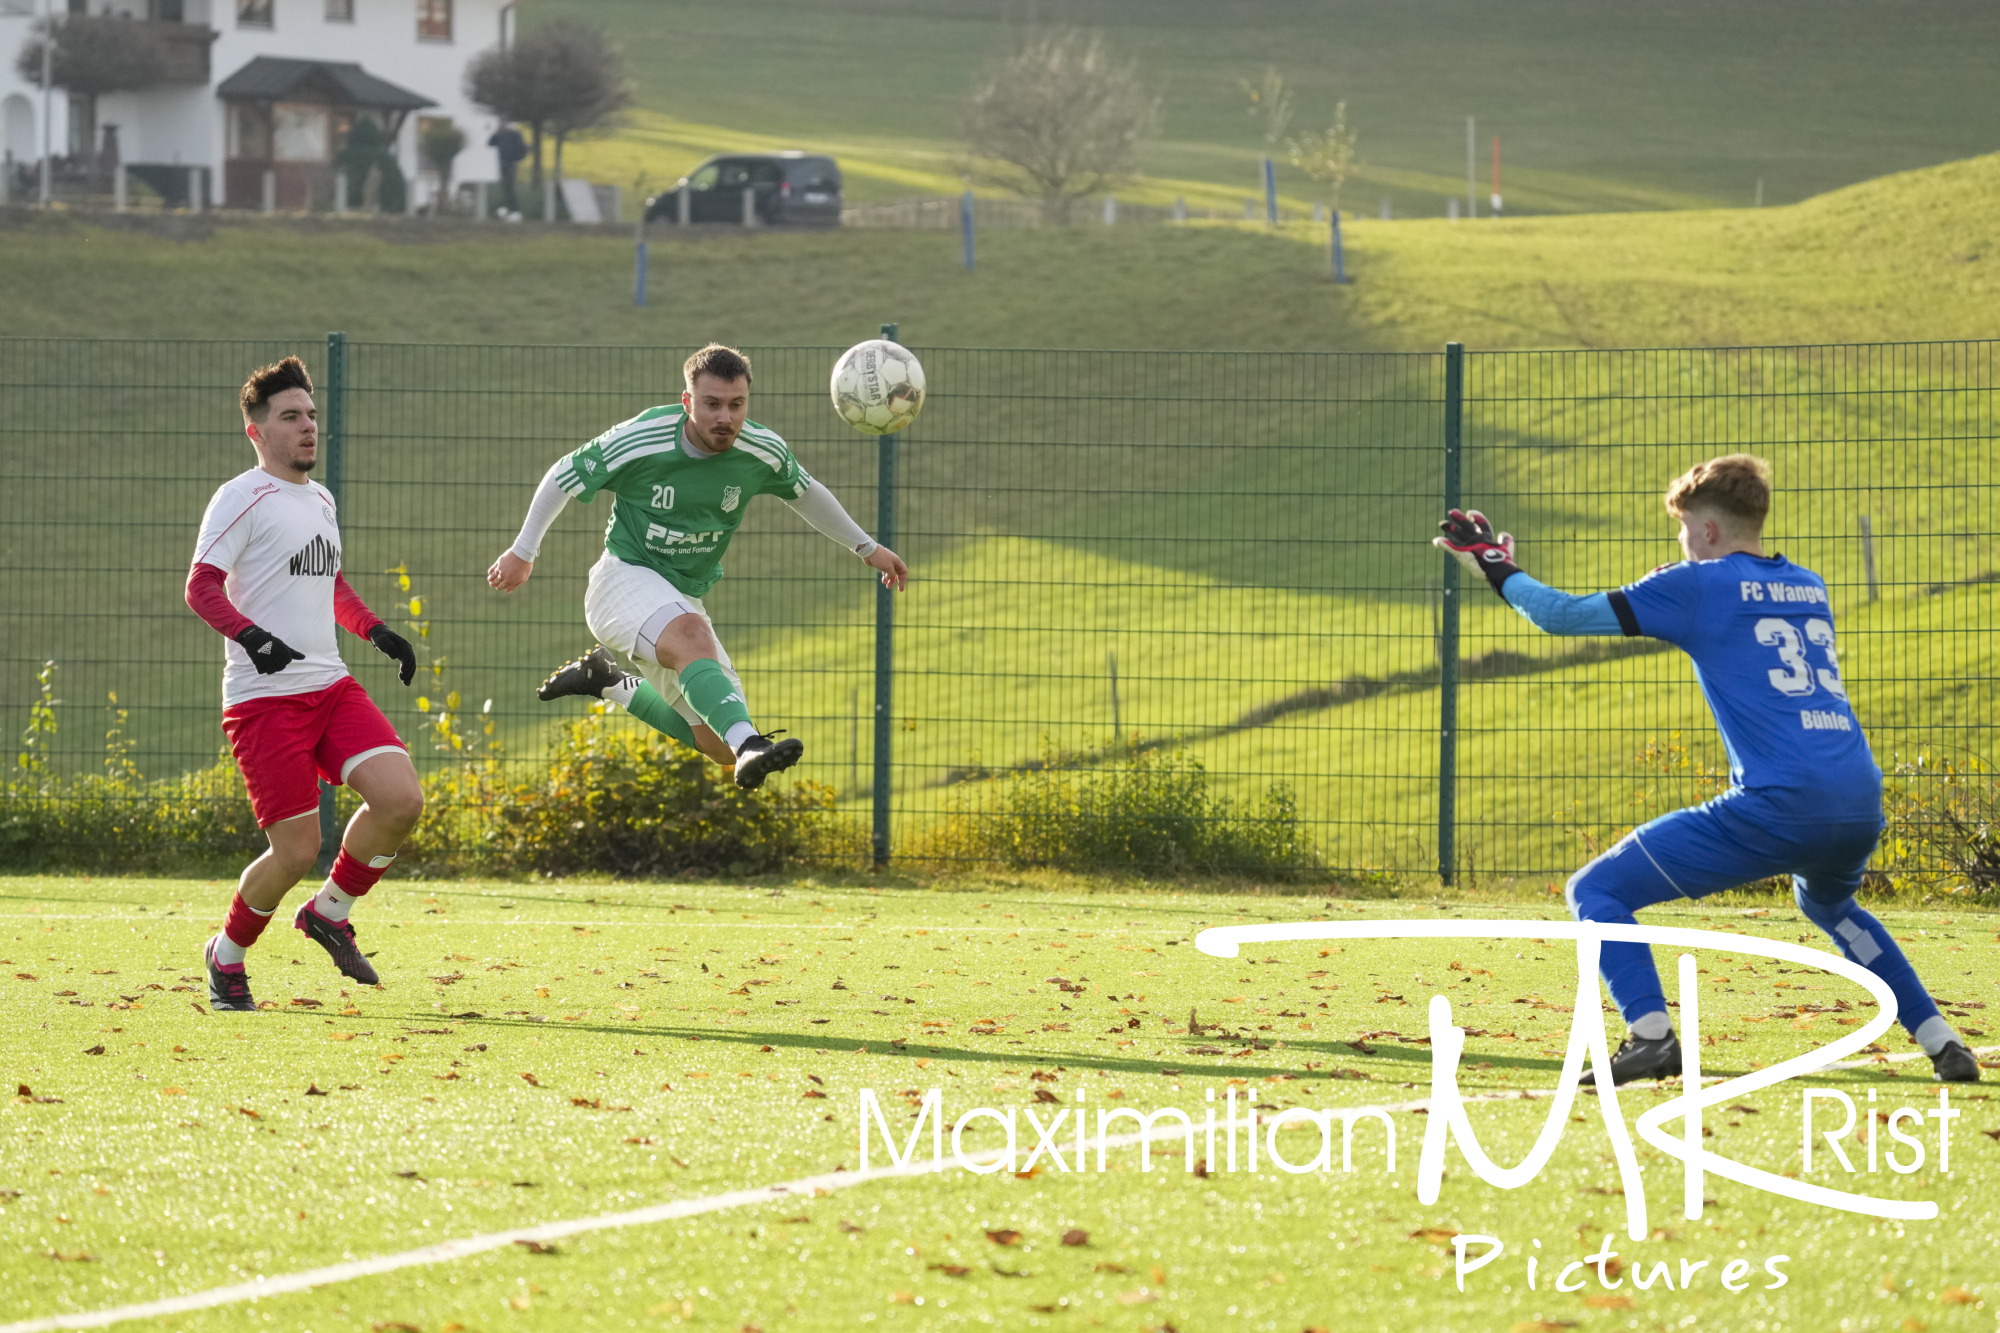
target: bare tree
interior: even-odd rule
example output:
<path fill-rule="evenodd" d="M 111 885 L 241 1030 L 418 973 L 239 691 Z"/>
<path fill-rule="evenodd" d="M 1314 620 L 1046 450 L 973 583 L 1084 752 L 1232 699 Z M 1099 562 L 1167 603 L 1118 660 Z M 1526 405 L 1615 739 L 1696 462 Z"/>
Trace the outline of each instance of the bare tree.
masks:
<path fill-rule="evenodd" d="M 1120 60 L 1106 49 L 1100 37 L 1073 27 L 1031 31 L 988 67 L 970 99 L 964 130 L 968 153 L 984 175 L 1041 200 L 1051 221 L 1063 215 L 1070 199 L 1104 189 L 1134 176 L 1142 143 L 1158 131 L 1161 100 L 1144 86 L 1135 62 Z"/>
<path fill-rule="evenodd" d="M 120 17 L 71 15 L 55 23 L 45 19 L 36 24 L 17 55 L 16 68 L 22 78 L 41 87 L 44 47 L 50 45 L 50 83 L 86 99 L 86 158 L 96 163 L 97 98 L 103 94 L 144 88 L 160 81 L 165 71 L 162 53 L 151 26 Z"/>
<path fill-rule="evenodd" d="M 468 65 L 463 81 L 467 96 L 477 104 L 528 128 L 531 142 L 531 187 L 539 193 L 543 177 L 542 139 L 546 133 L 555 139 L 555 175 L 561 179 L 561 149 L 566 139 L 611 125 L 633 99 L 622 53 L 605 30 L 583 22 L 563 21 L 541 26 L 506 48 L 495 47 L 478 53 Z"/>
<path fill-rule="evenodd" d="M 1345 119 L 1345 105 L 1343 101 L 1336 104 L 1332 124 L 1327 129 L 1286 140 L 1290 160 L 1311 179 L 1329 187 L 1332 207 L 1338 210 L 1342 186 L 1353 174 L 1358 161 L 1357 152 L 1358 134 L 1347 126 Z"/>

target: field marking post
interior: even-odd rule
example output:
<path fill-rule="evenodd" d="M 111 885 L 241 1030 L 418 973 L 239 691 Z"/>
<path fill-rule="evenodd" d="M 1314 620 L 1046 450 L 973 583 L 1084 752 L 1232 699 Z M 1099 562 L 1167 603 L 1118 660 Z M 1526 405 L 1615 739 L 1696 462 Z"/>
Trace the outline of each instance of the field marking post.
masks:
<path fill-rule="evenodd" d="M 894 592 L 878 580 L 876 589 L 875 652 L 875 705 L 872 773 L 872 859 L 876 869 L 886 867 L 890 854 L 890 835 Z M 875 541 L 893 550 L 895 539 L 897 439 L 894 432 L 878 436 L 878 491 Z M 881 325 L 881 338 L 892 343 L 898 341 L 899 326 L 894 322 Z"/>
<path fill-rule="evenodd" d="M 1455 812 L 1460 636 L 1460 567 L 1456 558 L 1446 553 L 1444 560 L 1439 633 L 1440 683 L 1437 850 L 1439 878 L 1444 885 L 1453 884 L 1455 872 Z M 1464 344 L 1450 341 L 1445 347 L 1443 507 L 1448 510 L 1461 507 L 1462 410 L 1464 366 Z"/>
<path fill-rule="evenodd" d="M 1477 219 L 1476 172 L 1476 149 L 1475 118 L 1469 115 L 1466 119 L 1466 145 L 1467 217 L 1473 219 Z"/>
<path fill-rule="evenodd" d="M 343 332 L 330 332 L 327 337 L 326 361 L 319 405 L 321 410 L 320 436 L 323 459 L 322 482 L 332 497 L 336 514 L 341 514 L 344 474 L 344 415 L 348 368 L 348 344 Z M 336 813 L 334 788 L 322 779 L 319 783 L 319 822 L 321 841 L 317 873 L 323 876 L 329 874 L 340 844 L 340 829 Z"/>
<path fill-rule="evenodd" d="M 635 307 L 644 308 L 646 304 L 648 269 L 649 265 L 645 215 L 643 209 L 635 228 L 635 260 L 634 301 Z"/>

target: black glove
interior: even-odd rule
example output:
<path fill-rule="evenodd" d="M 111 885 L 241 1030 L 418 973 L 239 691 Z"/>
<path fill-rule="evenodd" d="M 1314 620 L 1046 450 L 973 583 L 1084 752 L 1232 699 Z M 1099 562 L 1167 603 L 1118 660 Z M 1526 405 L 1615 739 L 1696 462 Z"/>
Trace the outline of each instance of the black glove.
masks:
<path fill-rule="evenodd" d="M 1520 571 L 1514 563 L 1514 543 L 1511 534 L 1497 533 L 1489 520 L 1477 510 L 1465 511 L 1454 509 L 1438 524 L 1443 535 L 1433 539 L 1433 544 L 1455 556 L 1467 568 L 1483 574 L 1497 594 L 1509 576 Z"/>
<path fill-rule="evenodd" d="M 305 656 L 262 628 L 252 625 L 235 635 L 235 641 L 244 648 L 254 669 L 261 675 L 270 675 L 281 671 L 294 661 L 302 660 Z"/>
<path fill-rule="evenodd" d="M 414 650 L 410 643 L 383 623 L 379 623 L 368 632 L 368 640 L 382 653 L 398 662 L 400 681 L 405 687 L 409 686 L 415 673 L 417 664 Z"/>

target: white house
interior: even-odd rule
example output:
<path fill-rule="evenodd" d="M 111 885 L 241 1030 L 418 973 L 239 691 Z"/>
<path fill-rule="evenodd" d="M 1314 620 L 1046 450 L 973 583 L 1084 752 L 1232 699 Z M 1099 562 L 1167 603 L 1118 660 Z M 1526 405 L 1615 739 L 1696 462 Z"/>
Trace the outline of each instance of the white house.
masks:
<path fill-rule="evenodd" d="M 474 55 L 507 39 L 516 6 L 508 0 L 0 0 L 0 148 L 16 167 L 39 163 L 46 133 L 55 158 L 90 158 L 111 134 L 129 173 L 178 203 L 186 202 L 192 166 L 206 206 L 259 207 L 271 172 L 280 208 L 325 207 L 332 199 L 332 161 L 358 120 L 369 119 L 386 132 L 408 181 L 419 183 L 418 133 L 431 117 L 452 120 L 468 139 L 452 170 L 456 181 L 492 181 L 499 175 L 495 155 L 485 144 L 497 120 L 466 100 L 462 73 Z M 92 125 L 89 99 L 56 89 L 51 97 L 18 74 L 14 60 L 35 21 L 51 8 L 63 15 L 117 16 L 142 25 L 160 43 L 162 82 L 140 90 L 101 95 Z"/>

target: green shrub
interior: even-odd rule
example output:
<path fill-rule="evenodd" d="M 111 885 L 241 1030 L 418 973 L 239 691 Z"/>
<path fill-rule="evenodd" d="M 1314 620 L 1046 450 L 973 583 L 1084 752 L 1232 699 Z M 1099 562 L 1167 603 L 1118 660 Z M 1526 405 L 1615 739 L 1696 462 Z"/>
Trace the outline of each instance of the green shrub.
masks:
<path fill-rule="evenodd" d="M 833 814 L 835 792 L 813 781 L 746 792 L 736 788 L 726 771 L 655 733 L 610 728 L 602 711 L 565 725 L 551 745 L 546 771 L 535 784 L 512 785 L 495 761 L 471 762 L 426 779 L 426 811 L 406 850 L 403 863 L 427 873 L 564 874 L 594 871 L 635 877 L 709 873 L 737 876 L 769 872 L 799 861 L 860 860 L 865 854 L 859 832 Z"/>
<path fill-rule="evenodd" d="M 1887 768 L 1884 803 L 1888 824 L 1876 857 L 1876 871 L 1896 887 L 1937 889 L 1979 897 L 2000 888 L 2000 783 L 1983 760 L 1967 751 L 1957 756 L 1928 746 L 1911 759 L 1896 758 Z"/>
<path fill-rule="evenodd" d="M 1076 757 L 1059 750 L 1044 739 L 1041 765 L 961 782 L 946 796 L 944 821 L 916 838 L 908 855 L 914 860 L 945 864 L 996 864 L 1014 868 L 1102 869 L 1129 868 L 1161 873 L 1230 872 L 1290 876 L 1320 868 L 1313 841 L 1300 824 L 1294 795 L 1286 783 L 1273 784 L 1259 802 L 1242 804 L 1210 793 L 1204 764 L 1182 751 L 1163 753 L 1134 745 L 1104 767 L 1078 768 Z"/>

